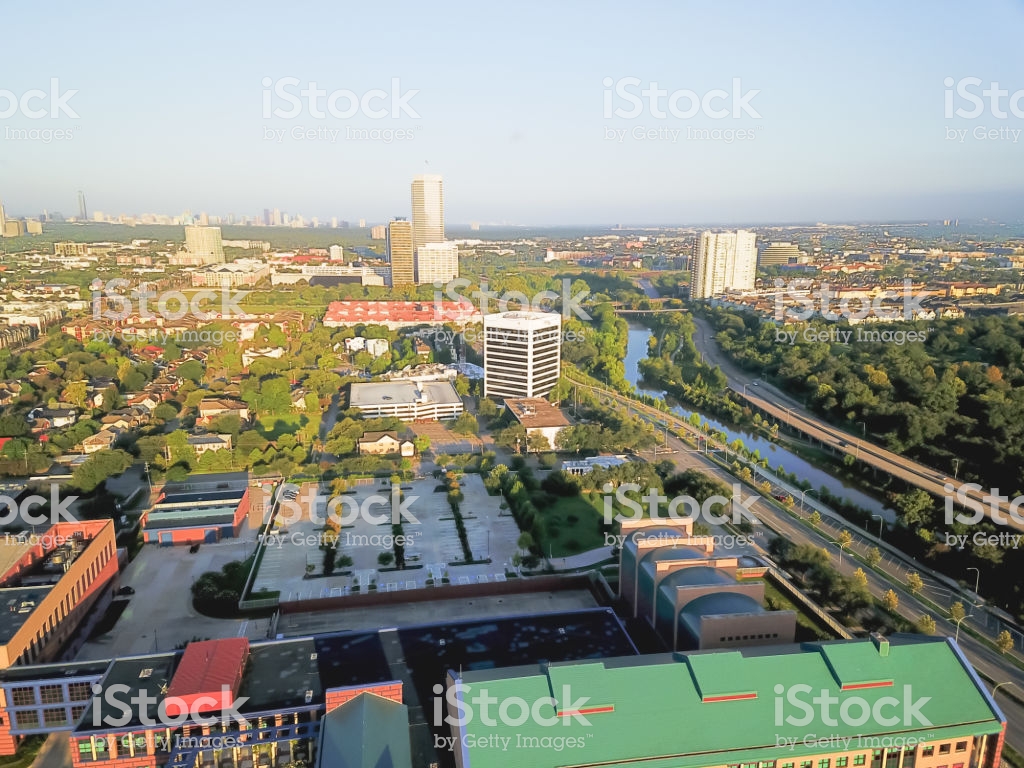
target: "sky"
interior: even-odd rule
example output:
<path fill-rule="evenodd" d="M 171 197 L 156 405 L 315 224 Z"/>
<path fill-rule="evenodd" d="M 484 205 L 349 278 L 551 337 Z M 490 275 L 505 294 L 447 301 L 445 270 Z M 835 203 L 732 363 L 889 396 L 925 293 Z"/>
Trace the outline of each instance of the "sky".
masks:
<path fill-rule="evenodd" d="M 1024 208 L 1024 92 L 1013 115 L 1004 96 L 1001 113 L 985 102 L 976 116 L 946 118 L 945 105 L 973 111 L 973 103 L 953 93 L 964 77 L 981 81 L 967 90 L 978 95 L 994 80 L 1011 94 L 1024 88 L 1024 60 L 1018 45 L 1024 14 L 1023 0 L 959 2 L 686 2 L 392 2 L 39 2 L 5 0 L 0 55 L 0 197 L 10 214 L 77 213 L 77 189 L 85 191 L 90 211 L 256 215 L 268 208 L 319 217 L 376 222 L 410 214 L 409 182 L 419 172 L 444 175 L 447 221 L 536 225 L 663 225 L 990 218 L 1019 221 Z M 332 116 L 322 95 L 311 106 L 297 93 L 310 82 L 335 97 Z M 61 97 L 20 101 L 25 92 L 55 87 Z M 666 95 L 632 104 L 653 81 Z M 295 115 L 277 87 L 301 99 Z M 370 99 L 352 111 L 346 92 Z"/>

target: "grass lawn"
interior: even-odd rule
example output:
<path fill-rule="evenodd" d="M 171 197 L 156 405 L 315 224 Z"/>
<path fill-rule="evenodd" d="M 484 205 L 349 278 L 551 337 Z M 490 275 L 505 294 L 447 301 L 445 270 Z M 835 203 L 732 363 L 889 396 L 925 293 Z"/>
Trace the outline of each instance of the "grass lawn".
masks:
<path fill-rule="evenodd" d="M 305 414 L 285 414 L 283 415 L 267 416 L 257 421 L 255 427 L 262 438 L 269 440 L 275 440 L 285 434 L 295 434 L 310 421 Z"/>
<path fill-rule="evenodd" d="M 583 496 L 576 497 L 557 497 L 555 504 L 539 511 L 544 523 L 546 534 L 544 548 L 546 555 L 550 546 L 551 557 L 566 557 L 604 546 L 604 537 L 600 529 L 603 513 Z"/>

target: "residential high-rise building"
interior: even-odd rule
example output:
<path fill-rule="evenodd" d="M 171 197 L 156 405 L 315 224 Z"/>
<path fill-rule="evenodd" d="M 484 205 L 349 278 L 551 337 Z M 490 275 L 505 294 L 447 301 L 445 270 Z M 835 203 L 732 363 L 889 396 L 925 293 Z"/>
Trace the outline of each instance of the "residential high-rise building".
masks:
<path fill-rule="evenodd" d="M 414 250 L 422 245 L 441 242 L 445 240 L 443 185 L 441 175 L 421 175 L 414 177 L 412 184 L 412 226 Z"/>
<path fill-rule="evenodd" d="M 797 262 L 802 253 L 796 244 L 789 242 L 773 242 L 762 249 L 759 258 L 759 266 L 783 265 Z"/>
<path fill-rule="evenodd" d="M 387 227 L 384 225 L 376 225 L 371 228 L 371 240 L 386 240 L 386 231 Z"/>
<path fill-rule="evenodd" d="M 272 213 L 270 209 L 265 208 L 263 211 L 263 221 L 264 225 L 269 226 L 272 224 Z"/>
<path fill-rule="evenodd" d="M 343 247 L 339 245 L 333 245 L 329 247 L 330 261 L 344 261 L 344 254 Z"/>
<path fill-rule="evenodd" d="M 88 217 L 86 199 L 83 191 L 79 190 L 77 194 L 78 198 L 79 218 L 82 221 L 86 221 Z"/>
<path fill-rule="evenodd" d="M 554 389 L 560 374 L 561 314 L 529 311 L 514 311 L 484 315 L 484 396 L 517 398 L 544 397 Z"/>
<path fill-rule="evenodd" d="M 203 263 L 225 263 L 225 258 L 220 227 L 208 227 L 191 225 L 185 227 L 185 246 L 191 255 Z"/>
<path fill-rule="evenodd" d="M 428 284 L 436 282 L 447 282 L 459 277 L 459 255 L 458 246 L 452 242 L 430 243 L 419 246 L 416 250 L 415 272 L 417 284 Z"/>
<path fill-rule="evenodd" d="M 717 233 L 706 231 L 699 237 L 691 263 L 690 294 L 691 299 L 708 298 L 732 290 L 750 290 L 754 288 L 757 258 L 755 233 L 743 230 L 735 232 Z"/>
<path fill-rule="evenodd" d="M 0 237 L 4 237 L 6 230 L 6 216 L 4 207 L 1 201 L 0 204 Z"/>
<path fill-rule="evenodd" d="M 413 243 L 412 224 L 407 219 L 397 218 L 389 223 L 387 230 L 386 247 L 391 266 L 391 286 L 398 286 L 415 284 L 415 269 Z"/>

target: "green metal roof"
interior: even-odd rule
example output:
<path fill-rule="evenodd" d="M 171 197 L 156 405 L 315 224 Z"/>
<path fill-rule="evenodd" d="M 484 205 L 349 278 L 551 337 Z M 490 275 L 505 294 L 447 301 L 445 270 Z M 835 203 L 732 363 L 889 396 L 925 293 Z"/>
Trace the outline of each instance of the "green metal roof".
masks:
<path fill-rule="evenodd" d="M 950 641 L 911 636 L 891 639 L 886 656 L 871 640 L 615 659 L 598 662 L 572 662 L 511 670 L 467 672 L 461 680 L 472 688 L 462 696 L 469 704 L 480 689 L 497 698 L 520 697 L 530 703 L 553 695 L 562 710 L 586 696 L 581 706 L 589 725 L 564 716 L 557 725 L 542 726 L 531 719 L 517 726 L 502 724 L 496 703 L 489 708 L 496 725 L 488 726 L 475 716 L 465 727 L 464 749 L 472 768 L 519 768 L 598 765 L 614 768 L 642 758 L 644 768 L 691 768 L 763 761 L 798 762 L 801 757 L 825 753 L 867 751 L 882 745 L 857 739 L 861 736 L 887 736 L 932 741 L 999 733 L 1003 717 Z M 876 722 L 873 716 L 861 726 L 845 724 L 838 714 L 843 701 L 861 696 L 870 706 L 885 696 L 903 700 L 906 685 L 912 701 L 930 697 L 917 711 L 933 725 L 905 721 L 902 706 L 883 709 L 882 718 L 898 717 L 895 726 Z M 786 717 L 803 718 L 806 713 L 786 700 L 786 691 L 801 683 L 811 688 L 799 698 L 814 707 L 811 721 L 797 726 L 786 722 Z M 823 689 L 840 701 L 830 708 L 834 725 L 822 720 L 820 707 L 812 701 Z M 815 745 L 812 739 L 851 738 L 847 748 Z M 539 709 L 544 718 L 556 714 L 549 704 Z M 848 719 L 855 721 L 861 710 L 853 706 Z M 571 700 L 563 701 L 563 686 L 569 686 Z M 555 749 L 551 738 L 562 739 L 562 750 Z M 844 686 L 866 685 L 871 687 L 842 690 Z M 510 707 L 513 718 L 520 709 Z"/>

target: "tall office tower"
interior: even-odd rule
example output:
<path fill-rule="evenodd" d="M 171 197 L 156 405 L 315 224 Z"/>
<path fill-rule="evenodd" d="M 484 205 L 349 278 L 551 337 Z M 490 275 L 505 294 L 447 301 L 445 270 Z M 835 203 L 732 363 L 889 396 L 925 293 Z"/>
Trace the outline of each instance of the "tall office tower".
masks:
<path fill-rule="evenodd" d="M 735 232 L 717 233 L 705 231 L 698 240 L 691 264 L 690 299 L 700 299 L 719 295 L 729 290 L 750 290 L 754 288 L 757 258 L 755 233 L 743 230 Z"/>
<path fill-rule="evenodd" d="M 513 311 L 484 315 L 484 395 L 499 397 L 544 397 L 554 389 L 560 374 L 561 314 L 527 311 Z"/>
<path fill-rule="evenodd" d="M 83 191 L 79 190 L 77 193 L 78 198 L 79 220 L 86 221 L 88 217 L 86 199 Z"/>
<path fill-rule="evenodd" d="M 386 249 L 391 263 L 391 286 L 399 286 L 415 284 L 414 255 L 412 236 L 412 223 L 405 219 L 397 218 L 389 223 L 387 230 Z"/>
<path fill-rule="evenodd" d="M 272 213 L 270 209 L 265 208 L 263 211 L 263 221 L 264 225 L 269 226 L 272 224 Z"/>
<path fill-rule="evenodd" d="M 190 226 L 185 226 L 185 243 L 186 249 L 204 263 L 225 263 L 225 257 L 223 249 L 221 230 L 219 227 Z"/>
<path fill-rule="evenodd" d="M 419 246 L 416 250 L 416 257 L 415 268 L 417 284 L 428 284 L 436 282 L 447 282 L 459 277 L 459 255 L 458 246 L 452 242 L 430 243 Z"/>
<path fill-rule="evenodd" d="M 338 217 L 335 216 L 331 218 L 331 225 L 330 223 L 331 228 L 338 228 L 338 226 L 339 222 Z"/>
<path fill-rule="evenodd" d="M 282 214 L 280 209 L 275 208 L 272 213 L 272 226 L 282 226 Z"/>
<path fill-rule="evenodd" d="M 364 219 L 360 219 L 359 222 L 359 228 L 365 228 L 366 224 L 366 220 Z"/>
<path fill-rule="evenodd" d="M 443 242 L 445 238 L 443 188 L 441 175 L 422 175 L 414 177 L 412 184 L 412 229 L 414 250 L 423 244 Z"/>
<path fill-rule="evenodd" d="M 1 201 L 0 204 L 0 237 L 5 237 L 6 227 L 6 216 L 4 207 Z"/>
<path fill-rule="evenodd" d="M 796 263 L 801 255 L 801 252 L 796 244 L 789 242 L 772 242 L 761 250 L 758 262 L 760 266 L 783 265 L 791 263 Z"/>

